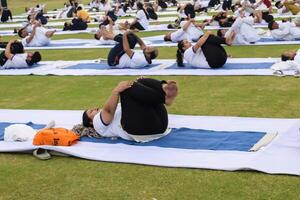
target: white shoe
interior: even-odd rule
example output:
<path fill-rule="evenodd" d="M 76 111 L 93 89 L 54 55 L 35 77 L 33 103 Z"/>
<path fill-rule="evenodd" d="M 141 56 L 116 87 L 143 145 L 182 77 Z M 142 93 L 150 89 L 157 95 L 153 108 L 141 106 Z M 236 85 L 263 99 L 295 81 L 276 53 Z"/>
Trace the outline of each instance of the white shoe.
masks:
<path fill-rule="evenodd" d="M 52 120 L 44 127 L 47 128 L 51 128 L 55 127 L 55 122 L 56 121 Z"/>
<path fill-rule="evenodd" d="M 40 148 L 37 149 L 33 151 L 33 156 L 34 156 L 39 159 L 43 160 L 47 160 L 51 158 L 51 156 L 48 152 L 47 150 Z"/>
<path fill-rule="evenodd" d="M 294 74 L 295 79 L 296 78 L 299 78 L 300 76 L 300 71 L 298 70 L 296 70 Z"/>
<path fill-rule="evenodd" d="M 281 70 L 277 70 L 273 72 L 273 75 L 276 76 L 280 77 L 284 77 L 285 75 Z"/>

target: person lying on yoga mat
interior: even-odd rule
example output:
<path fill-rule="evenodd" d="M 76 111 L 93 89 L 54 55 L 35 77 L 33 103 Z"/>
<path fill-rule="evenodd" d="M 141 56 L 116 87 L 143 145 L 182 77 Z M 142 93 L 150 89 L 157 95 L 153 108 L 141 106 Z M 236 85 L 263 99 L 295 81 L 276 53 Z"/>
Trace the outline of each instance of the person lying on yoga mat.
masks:
<path fill-rule="evenodd" d="M 55 34 L 56 30 L 49 30 L 41 26 L 40 22 L 39 21 L 35 21 L 35 23 L 32 27 L 32 31 L 33 32 L 29 33 L 26 28 L 23 28 L 18 31 L 19 38 L 20 37 L 24 39 L 22 39 L 22 43 L 24 46 L 33 47 L 47 46 L 50 42 L 50 38 Z"/>
<path fill-rule="evenodd" d="M 288 22 L 278 23 L 275 21 L 273 21 L 268 24 L 268 25 L 271 35 L 275 40 L 282 40 L 291 41 L 296 39 L 300 39 L 300 28 L 296 23 L 287 21 Z"/>
<path fill-rule="evenodd" d="M 177 58 L 177 62 L 178 66 L 183 66 L 183 57 L 187 62 L 188 64 L 194 67 L 205 68 L 220 68 L 226 63 L 227 59 L 227 54 L 225 50 L 220 44 L 226 44 L 230 46 L 234 38 L 235 34 L 233 31 L 230 36 L 231 37 L 223 38 L 213 35 L 211 31 L 207 31 L 204 35 L 200 37 L 200 38 L 194 46 L 188 40 L 183 40 L 178 43 Z"/>
<path fill-rule="evenodd" d="M 113 66 L 119 68 L 141 68 L 146 66 L 152 63 L 152 60 L 156 58 L 158 54 L 158 50 L 152 47 L 149 47 L 145 45 L 141 38 L 139 38 L 136 34 L 131 31 L 126 31 L 123 35 L 121 34 L 115 35 L 105 30 L 101 34 L 104 39 L 109 39 L 118 42 L 110 51 L 108 55 L 107 61 L 109 66 Z M 137 43 L 138 43 L 143 52 L 138 52 L 133 50 Z"/>
<path fill-rule="evenodd" d="M 273 75 L 281 77 L 286 75 L 283 73 L 286 71 L 294 71 L 294 76 L 296 77 L 300 77 L 300 50 L 286 50 L 288 51 L 284 51 L 281 55 L 281 61 L 283 62 L 278 62 L 273 65 L 272 65 L 271 69 L 274 70 Z"/>
<path fill-rule="evenodd" d="M 225 37 L 226 38 L 231 35 L 231 33 L 233 30 L 236 34 L 236 35 L 233 41 L 233 44 L 251 44 L 256 42 L 260 40 L 260 37 L 257 30 L 253 27 L 254 24 L 256 19 L 252 17 L 246 17 L 242 16 L 244 17 L 237 17 L 237 18 L 233 24 L 228 30 L 224 29 L 220 29 L 217 31 L 217 35 L 221 37 Z"/>
<path fill-rule="evenodd" d="M 194 41 L 196 41 L 204 34 L 202 30 L 204 28 L 205 24 L 197 24 L 193 18 L 189 19 L 189 20 L 181 22 L 181 29 L 175 31 L 167 32 L 164 37 L 164 41 L 167 41 L 178 42 L 185 39 L 191 42 Z"/>
<path fill-rule="evenodd" d="M 145 142 L 160 138 L 168 134 L 169 133 L 168 126 L 168 114 L 165 105 L 170 106 L 174 101 L 178 93 L 177 83 L 171 80 L 161 81 L 150 78 L 141 77 L 135 81 L 121 81 L 112 91 L 112 93 L 104 105 L 102 109 L 98 108 L 94 108 L 84 111 L 82 118 L 82 122 L 85 127 L 93 127 L 102 137 L 120 137 L 126 140 L 131 140 L 139 142 Z M 120 105 L 118 103 L 120 98 Z"/>
<path fill-rule="evenodd" d="M 42 59 L 40 53 L 36 51 L 37 52 L 32 53 L 30 52 L 26 53 L 25 54 L 23 45 L 15 40 L 10 40 L 7 44 L 5 50 L 0 55 L 0 69 L 20 68 L 24 68 L 29 67 L 38 62 Z M 3 44 L 0 45 L 2 47 Z"/>

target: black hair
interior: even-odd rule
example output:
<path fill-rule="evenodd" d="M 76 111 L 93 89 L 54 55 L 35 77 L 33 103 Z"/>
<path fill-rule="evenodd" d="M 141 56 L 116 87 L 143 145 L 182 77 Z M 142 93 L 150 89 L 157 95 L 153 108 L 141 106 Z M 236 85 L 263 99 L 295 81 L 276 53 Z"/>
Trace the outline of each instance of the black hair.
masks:
<path fill-rule="evenodd" d="M 233 23 L 234 22 L 228 21 L 224 21 L 226 22 L 220 21 L 219 22 L 219 26 L 222 27 L 231 27 Z"/>
<path fill-rule="evenodd" d="M 177 47 L 178 47 L 176 55 L 176 60 L 177 64 L 179 67 L 183 67 L 184 66 L 183 61 L 183 52 L 184 54 L 183 45 L 183 40 L 179 42 L 178 43 Z"/>
<path fill-rule="evenodd" d="M 25 28 L 21 28 L 18 32 L 18 36 L 22 38 L 24 38 L 22 35 L 22 33 Z"/>
<path fill-rule="evenodd" d="M 82 10 L 82 8 L 83 7 L 79 6 L 77 7 L 77 11 Z"/>
<path fill-rule="evenodd" d="M 221 37 L 225 37 L 224 36 L 222 32 L 222 29 L 218 29 L 217 34 L 217 36 Z"/>
<path fill-rule="evenodd" d="M 272 21 L 268 23 L 268 28 L 269 30 L 273 30 L 273 25 L 275 22 L 276 21 Z"/>
<path fill-rule="evenodd" d="M 281 8 L 279 6 L 281 3 L 281 1 L 277 1 L 275 4 L 276 9 L 277 8 Z"/>
<path fill-rule="evenodd" d="M 172 41 L 170 37 L 166 37 L 165 35 L 164 40 L 165 41 Z"/>
<path fill-rule="evenodd" d="M 86 109 L 83 113 L 82 118 L 82 122 L 83 126 L 88 127 L 94 128 L 93 125 L 92 120 L 88 117 L 87 112 L 87 111 Z"/>
<path fill-rule="evenodd" d="M 268 14 L 269 15 L 263 15 L 262 19 L 264 19 L 267 23 L 271 23 L 269 22 L 274 21 L 274 17 L 273 16 Z"/>
<path fill-rule="evenodd" d="M 29 66 L 31 66 L 36 63 L 40 61 L 41 61 L 42 58 L 40 53 L 37 51 L 35 52 L 34 52 L 32 56 L 30 61 L 26 61 Z"/>
<path fill-rule="evenodd" d="M 283 54 L 281 56 L 281 60 L 284 61 L 291 60 L 291 58 Z"/>
<path fill-rule="evenodd" d="M 138 10 L 143 10 L 145 14 L 147 19 L 149 19 L 149 16 L 147 12 L 144 8 L 142 3 L 141 2 L 137 2 L 137 4 L 136 5 Z"/>
<path fill-rule="evenodd" d="M 101 40 L 100 39 L 97 34 L 94 34 L 94 38 L 97 40 Z"/>

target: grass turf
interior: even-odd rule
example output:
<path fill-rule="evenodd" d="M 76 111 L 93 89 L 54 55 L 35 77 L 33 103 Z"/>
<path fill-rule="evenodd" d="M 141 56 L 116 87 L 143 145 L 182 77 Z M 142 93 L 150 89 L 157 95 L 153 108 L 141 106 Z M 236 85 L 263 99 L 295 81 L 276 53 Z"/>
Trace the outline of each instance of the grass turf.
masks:
<path fill-rule="evenodd" d="M 28 155 L 18 154 L 2 154 L 0 156 L 0 200 L 23 199 L 149 199 L 251 199 L 298 199 L 300 182 L 299 177 L 289 176 L 275 176 L 252 172 L 229 172 L 193 169 L 178 169 L 146 166 L 129 164 L 121 164 L 89 161 L 80 159 L 56 157 L 49 161 L 43 162 Z M 178 80 L 180 87 L 180 94 L 174 106 L 169 108 L 169 112 L 178 114 L 268 117 L 299 117 L 300 111 L 299 105 L 300 91 L 299 80 L 292 77 L 287 78 L 247 76 L 206 77 L 202 76 L 170 76 L 156 78 L 173 79 Z M 124 79 L 131 79 L 135 77 L 121 77 L 99 76 L 78 77 L 68 76 L 59 77 L 53 76 L 0 76 L 0 108 L 41 109 L 83 109 L 89 106 L 94 106 L 103 104 L 110 91 L 117 82 Z M 252 46 L 226 47 L 228 53 L 236 57 L 278 57 L 282 51 L 290 49 L 298 49 L 300 45 L 285 45 L 281 46 Z M 83 50 L 59 50 L 41 51 L 44 60 L 59 60 L 94 59 L 100 57 L 106 57 L 108 49 L 85 49 Z M 25 5 L 34 5 L 43 1 L 26 1 L 17 0 L 8 4 L 17 13 Z M 160 58 L 175 58 L 176 48 L 165 48 L 160 48 Z M 58 8 L 63 5 L 62 0 L 47 1 L 48 7 Z"/>

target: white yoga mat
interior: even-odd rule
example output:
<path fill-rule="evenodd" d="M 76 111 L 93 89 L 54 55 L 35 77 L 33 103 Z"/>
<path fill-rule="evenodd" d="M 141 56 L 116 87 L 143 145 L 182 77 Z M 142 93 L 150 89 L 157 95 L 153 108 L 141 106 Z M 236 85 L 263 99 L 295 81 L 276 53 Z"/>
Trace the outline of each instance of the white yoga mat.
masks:
<path fill-rule="evenodd" d="M 126 75 L 134 75 L 132 76 L 141 75 L 203 75 L 207 76 L 212 75 L 216 76 L 217 75 L 225 76 L 232 75 L 273 75 L 274 71 L 270 68 L 274 63 L 279 61 L 279 58 L 229 58 L 223 68 L 217 69 L 192 68 L 188 66 L 184 67 L 177 67 L 175 60 L 154 60 L 150 67 L 139 69 L 123 69 L 111 68 L 104 62 L 100 62 L 96 60 L 68 61 L 46 61 L 42 62 L 36 67 L 24 69 L 16 69 L 0 70 L 0 75 L 71 75 L 111 75 L 115 76 Z M 294 71 L 287 71 L 284 75 L 293 75 Z"/>
<path fill-rule="evenodd" d="M 260 118 L 224 117 L 202 116 L 169 115 L 169 126 L 173 128 L 188 127 L 186 128 L 213 130 L 218 131 L 248 131 L 271 132 L 277 132 L 278 134 L 272 142 L 262 149 L 256 152 L 251 152 L 215 150 L 198 150 L 139 146 L 122 144 L 107 144 L 86 142 L 82 142 L 70 147 L 48 146 L 40 146 L 46 149 L 52 150 L 67 154 L 81 158 L 93 160 L 113 162 L 119 162 L 171 167 L 198 168 L 224 170 L 230 171 L 241 170 L 254 170 L 272 174 L 283 174 L 300 175 L 300 159 L 299 154 L 300 148 L 299 131 L 300 119 L 282 119 Z M 37 124 L 45 124 L 54 119 L 59 127 L 71 128 L 75 124 L 80 123 L 82 111 L 29 110 L 0 110 L 0 122 L 23 123 L 31 121 Z M 15 152 L 30 151 L 39 147 L 34 146 L 29 142 L 8 142 L 0 141 L 0 152 Z M 135 156 L 138 150 L 140 156 Z"/>

